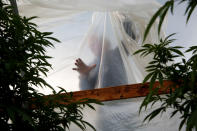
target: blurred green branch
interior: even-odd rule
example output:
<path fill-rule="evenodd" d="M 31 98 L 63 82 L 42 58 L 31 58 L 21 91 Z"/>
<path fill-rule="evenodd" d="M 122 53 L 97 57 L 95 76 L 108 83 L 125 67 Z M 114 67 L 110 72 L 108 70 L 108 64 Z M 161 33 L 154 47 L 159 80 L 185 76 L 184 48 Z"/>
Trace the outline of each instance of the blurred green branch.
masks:
<path fill-rule="evenodd" d="M 172 108 L 173 110 L 171 114 L 171 118 L 175 116 L 178 112 L 181 122 L 179 128 L 180 131 L 185 123 L 187 131 L 192 131 L 193 129 L 197 130 L 197 70 L 197 46 L 192 46 L 185 52 L 191 52 L 192 56 L 187 60 L 185 59 L 184 54 L 180 49 L 184 47 L 178 46 L 170 46 L 176 40 L 170 38 L 175 34 L 172 34 L 163 39 L 162 37 L 158 43 L 144 44 L 141 49 L 135 52 L 134 54 L 139 54 L 143 57 L 146 57 L 148 55 L 152 55 L 153 57 L 152 61 L 150 61 L 148 66 L 145 68 L 148 73 L 143 82 L 150 81 L 149 88 L 150 92 L 145 98 L 140 107 L 140 113 L 143 107 L 145 110 L 149 104 L 153 105 L 156 103 L 160 103 L 161 107 L 158 108 L 152 111 L 145 119 L 150 121 L 158 115 L 164 113 L 168 108 Z M 158 31 L 158 35 L 160 34 L 161 28 L 164 20 L 169 9 L 173 15 L 174 8 L 174 4 L 178 3 L 178 5 L 185 3 L 188 4 L 185 11 L 186 19 L 187 24 L 197 4 L 197 0 L 168 0 L 153 16 L 150 21 L 145 31 L 144 38 L 144 42 L 152 26 L 156 21 L 159 17 Z M 170 80 L 175 84 L 165 88 L 170 89 L 170 93 L 162 96 L 158 95 L 158 90 L 162 85 L 164 80 Z M 153 89 L 153 86 L 156 81 L 159 81 L 160 85 L 156 88 Z M 175 58 L 180 58 L 183 60 L 180 62 L 175 62 Z"/>
<path fill-rule="evenodd" d="M 94 108 L 91 104 L 102 104 L 96 100 L 90 99 L 85 99 L 77 101 L 73 101 L 72 93 L 67 93 L 63 88 L 59 87 L 61 90 L 58 92 L 55 91 L 52 86 L 45 81 L 42 76 L 47 76 L 47 73 L 52 66 L 48 61 L 51 57 L 46 55 L 46 47 L 53 47 L 53 42 L 60 42 L 59 40 L 51 36 L 52 32 L 41 32 L 37 30 L 37 25 L 31 22 L 32 18 L 33 19 L 37 17 L 29 17 L 31 18 L 22 17 L 14 13 L 13 9 L 10 5 L 4 4 L 2 0 L 0 0 L 0 116 L 0 120 L 1 130 L 6 131 L 17 131 L 21 130 L 30 131 L 63 131 L 69 129 L 71 123 L 75 124 L 82 130 L 86 130 L 86 127 L 89 126 L 94 130 L 96 129 L 89 123 L 83 119 L 83 115 L 82 110 L 86 107 Z M 36 88 L 41 88 L 44 87 L 52 90 L 54 97 L 47 97 L 43 94 L 37 92 Z M 32 104 L 36 107 L 37 108 L 32 108 Z M 66 93 L 63 98 L 62 93 Z M 69 104 L 63 104 L 67 102 Z"/>

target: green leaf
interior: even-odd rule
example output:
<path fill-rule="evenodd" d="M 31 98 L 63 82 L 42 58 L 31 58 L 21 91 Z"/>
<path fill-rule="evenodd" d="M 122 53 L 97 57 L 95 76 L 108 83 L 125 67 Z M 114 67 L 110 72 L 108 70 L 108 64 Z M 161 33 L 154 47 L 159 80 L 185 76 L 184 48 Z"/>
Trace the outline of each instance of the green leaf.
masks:
<path fill-rule="evenodd" d="M 171 119 L 178 111 L 179 110 L 174 110 L 176 111 L 173 111 L 170 117 Z"/>
<path fill-rule="evenodd" d="M 193 51 L 197 50 L 197 46 L 193 46 L 189 47 L 189 49 L 184 52 L 189 52 L 195 50 Z"/>
<path fill-rule="evenodd" d="M 184 118 L 181 122 L 179 126 L 179 131 L 181 130 L 186 121 L 186 118 Z"/>
<path fill-rule="evenodd" d="M 150 84 L 149 87 L 152 88 L 153 88 L 153 86 L 156 80 L 157 76 L 157 72 L 154 72 L 151 78 Z"/>
<path fill-rule="evenodd" d="M 38 18 L 40 17 L 34 16 L 32 17 L 30 17 L 25 20 L 29 21 L 33 19 Z M 25 18 L 25 17 L 24 16 L 24 18 Z"/>
<path fill-rule="evenodd" d="M 57 42 L 61 42 L 59 40 L 53 37 L 46 37 L 44 38 L 50 39 Z"/>
<path fill-rule="evenodd" d="M 147 115 L 144 120 L 145 122 L 148 118 L 148 121 L 150 121 L 158 115 L 161 111 L 165 109 L 165 107 L 161 107 L 153 111 L 148 115 Z"/>
<path fill-rule="evenodd" d="M 172 1 L 171 8 L 171 13 L 173 16 L 174 12 L 174 1 Z"/>
<path fill-rule="evenodd" d="M 191 4 L 189 4 L 185 12 L 185 14 L 188 13 L 187 19 L 186 22 L 187 24 L 189 20 L 191 15 L 193 12 L 197 4 L 196 0 L 195 2 L 191 2 Z M 189 11 L 190 12 L 188 12 L 188 11 Z"/>
<path fill-rule="evenodd" d="M 78 126 L 81 130 L 85 131 L 85 127 L 81 124 L 75 120 L 72 120 L 72 122 Z"/>
<path fill-rule="evenodd" d="M 157 18 L 163 11 L 164 10 L 168 7 L 170 2 L 169 1 L 167 2 L 161 7 L 160 8 L 153 16 L 150 21 L 145 30 L 143 42 L 144 42 L 153 24 L 156 20 Z"/>
<path fill-rule="evenodd" d="M 160 32 L 162 24 L 167 13 L 170 6 L 170 3 L 167 7 L 166 5 L 166 8 L 164 8 L 163 12 L 160 16 L 160 19 L 158 27 L 158 35 L 160 35 Z"/>
<path fill-rule="evenodd" d="M 170 50 L 178 54 L 179 55 L 184 56 L 184 54 L 179 50 L 172 48 Z"/>
<path fill-rule="evenodd" d="M 138 54 L 146 50 L 144 49 L 140 49 L 133 53 L 133 55 L 134 55 Z"/>
<path fill-rule="evenodd" d="M 143 107 L 145 107 L 145 110 L 149 102 L 147 99 L 149 98 L 147 97 L 151 94 L 148 94 L 148 96 L 146 96 L 142 103 L 141 103 L 139 111 L 139 115 L 141 112 Z"/>
<path fill-rule="evenodd" d="M 95 131 L 97 130 L 93 127 L 95 126 L 93 126 L 89 123 L 85 121 L 83 121 L 84 123 L 90 127 Z"/>
<path fill-rule="evenodd" d="M 164 42 L 165 41 L 166 41 L 171 37 L 177 34 L 175 33 L 173 33 L 169 35 L 165 38 Z"/>
<path fill-rule="evenodd" d="M 193 111 L 192 112 L 189 118 L 188 117 L 187 125 L 187 129 L 192 129 L 195 125 L 197 128 L 197 109 Z"/>
<path fill-rule="evenodd" d="M 178 47 L 178 49 L 183 48 L 185 47 L 179 46 L 174 46 L 173 48 L 177 49 Z"/>
<path fill-rule="evenodd" d="M 147 82 L 152 76 L 154 73 L 155 72 L 152 72 L 150 73 L 144 78 L 143 83 Z"/>
<path fill-rule="evenodd" d="M 96 109 L 90 104 L 87 104 L 88 107 L 94 110 Z"/>
<path fill-rule="evenodd" d="M 163 76 L 161 72 L 157 73 L 159 74 L 159 81 L 160 85 L 163 85 Z"/>

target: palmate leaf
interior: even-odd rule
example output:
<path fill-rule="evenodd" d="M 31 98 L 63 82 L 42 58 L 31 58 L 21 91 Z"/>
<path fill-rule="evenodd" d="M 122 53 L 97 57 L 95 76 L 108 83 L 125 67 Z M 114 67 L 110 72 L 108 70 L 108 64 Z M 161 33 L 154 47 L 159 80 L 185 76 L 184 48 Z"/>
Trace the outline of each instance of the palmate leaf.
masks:
<path fill-rule="evenodd" d="M 162 6 L 153 16 L 150 21 L 147 27 L 146 28 L 144 35 L 143 43 L 145 41 L 148 34 L 151 28 L 151 27 L 156 20 L 158 16 L 159 16 L 165 7 L 166 6 Z"/>
<path fill-rule="evenodd" d="M 68 92 L 63 88 L 59 86 L 58 87 L 60 90 L 57 94 L 65 93 L 69 95 L 67 95 L 65 96 L 69 96 L 68 98 L 72 98 L 70 96 L 70 94 L 66 93 Z"/>
<path fill-rule="evenodd" d="M 196 131 L 197 129 L 197 110 L 196 110 L 192 112 L 190 121 L 188 121 L 192 123 L 188 123 L 188 125 L 191 129 L 192 128 L 194 127 Z"/>
<path fill-rule="evenodd" d="M 181 55 L 179 56 L 184 56 L 184 54 L 179 50 L 173 47 L 169 49 L 171 50 L 170 51 L 174 52 L 175 53 L 179 55 L 177 56 Z"/>
<path fill-rule="evenodd" d="M 160 15 L 160 17 L 158 30 L 158 34 L 160 33 L 161 27 L 161 26 L 166 15 L 169 8 L 171 7 L 171 12 L 173 12 L 172 9 L 173 11 L 174 4 L 174 0 L 169 0 L 171 1 L 168 1 L 161 7 L 160 8 L 153 16 L 147 26 L 144 34 L 143 42 L 145 41 L 150 30 L 153 24 Z"/>
<path fill-rule="evenodd" d="M 154 100 L 151 105 L 151 108 L 157 103 L 160 98 L 159 95 L 154 95 L 156 96 L 151 96 L 155 99 Z M 157 87 L 157 89 L 158 89 L 158 88 Z"/>
<path fill-rule="evenodd" d="M 173 33 L 169 35 L 164 39 L 164 42 L 168 40 L 169 40 L 169 38 L 177 34 L 175 33 Z M 161 40 L 162 40 L 162 39 L 161 38 Z"/>
<path fill-rule="evenodd" d="M 140 49 L 133 53 L 133 55 L 134 55 L 138 54 L 142 52 L 146 51 L 146 49 Z"/>
<path fill-rule="evenodd" d="M 187 131 L 192 131 L 193 129 L 197 130 L 196 109 L 197 105 L 196 88 L 197 66 L 197 46 L 193 46 L 189 48 L 186 52 L 192 52 L 192 55 L 187 62 L 184 58 L 183 59 L 184 55 L 180 49 L 184 47 L 178 46 L 171 46 L 170 43 L 172 43 L 176 40 L 169 38 L 175 34 L 172 34 L 164 39 L 160 39 L 160 43 L 156 44 L 151 44 L 152 46 L 146 45 L 148 46 L 142 46 L 142 50 L 136 52 L 142 55 L 140 56 L 145 56 L 151 53 L 153 54 L 153 61 L 149 62 L 149 66 L 145 69 L 148 71 L 148 75 L 144 78 L 144 82 L 146 81 L 150 81 L 150 85 L 149 88 L 150 92 L 145 98 L 140 107 L 139 113 L 143 107 L 147 108 L 149 104 L 153 104 L 157 102 L 163 102 L 161 106 L 165 108 L 156 110 L 155 110 L 146 117 L 146 120 L 151 120 L 159 114 L 163 112 L 168 108 L 172 108 L 173 110 L 171 116 L 171 118 L 175 116 L 175 114 L 180 113 L 181 117 L 180 116 L 181 122 L 179 127 L 179 131 L 185 123 Z M 174 3 L 178 1 L 181 3 L 187 3 L 185 14 L 187 18 L 186 22 L 187 24 L 197 4 L 197 0 L 168 0 L 154 15 L 151 19 L 145 31 L 144 40 L 145 40 L 151 27 L 155 21 L 159 18 L 158 33 L 161 31 L 162 24 L 164 20 L 169 9 L 171 10 L 171 13 L 173 13 L 174 7 Z M 158 96 L 157 92 L 155 89 L 159 90 L 159 87 L 155 88 L 152 88 L 154 83 L 158 80 L 161 85 L 165 79 L 170 80 L 175 83 L 166 89 L 170 89 L 170 93 L 163 96 Z M 169 61 L 174 61 L 174 57 L 178 57 L 182 58 L 182 62 L 176 63 L 170 65 Z M 154 65 L 159 65 L 157 66 Z"/>
<path fill-rule="evenodd" d="M 145 98 L 141 104 L 139 110 L 139 115 L 142 111 L 143 107 L 145 108 L 145 111 L 147 107 L 150 102 L 151 93 L 149 93 Z"/>
<path fill-rule="evenodd" d="M 162 26 L 164 19 L 165 18 L 169 8 L 171 4 L 170 1 L 168 4 L 167 2 L 165 9 L 164 7 L 163 12 L 160 16 L 160 18 L 158 28 L 158 35 L 160 35 L 161 26 Z"/>
<path fill-rule="evenodd" d="M 148 121 L 150 121 L 154 118 L 162 111 L 166 108 L 164 107 L 159 107 L 161 108 L 156 109 L 150 113 L 150 114 L 145 117 L 144 121 L 146 121 L 148 118 Z"/>
<path fill-rule="evenodd" d="M 159 82 L 162 87 L 163 84 L 163 80 L 164 78 L 162 73 L 160 72 L 159 71 L 158 76 Z"/>
<path fill-rule="evenodd" d="M 155 82 L 157 78 L 158 72 L 159 71 L 155 71 L 152 76 L 150 82 L 149 88 L 152 89 Z"/>
<path fill-rule="evenodd" d="M 145 68 L 147 69 L 151 69 L 152 68 L 156 70 L 158 66 L 158 64 L 154 65 L 156 64 L 151 64 Z"/>
<path fill-rule="evenodd" d="M 87 104 L 88 107 L 94 110 L 97 110 L 94 108 L 95 107 L 90 104 Z"/>
<path fill-rule="evenodd" d="M 37 18 L 39 17 L 36 16 L 30 17 L 28 18 L 24 16 L 23 19 L 25 23 Z M 35 24 L 34 22 L 33 24 Z"/>
<path fill-rule="evenodd" d="M 18 121 L 14 118 L 16 118 L 16 114 L 17 115 L 21 116 L 23 121 L 25 122 L 26 121 L 33 125 L 34 123 L 34 122 L 30 115 L 25 112 L 27 111 L 23 111 L 25 110 L 20 108 L 10 105 L 12 106 L 7 107 L 7 111 L 9 114 L 12 121 L 14 122 Z"/>
<path fill-rule="evenodd" d="M 176 111 L 173 111 L 170 117 L 171 118 L 178 113 L 179 110 L 174 110 Z"/>
<path fill-rule="evenodd" d="M 181 122 L 179 126 L 179 131 L 181 130 L 186 121 L 186 118 L 184 118 Z"/>
<path fill-rule="evenodd" d="M 179 49 L 183 48 L 185 47 L 179 46 L 175 46 L 172 48 Z"/>
<path fill-rule="evenodd" d="M 44 38 L 50 39 L 57 42 L 61 42 L 59 40 L 53 37 L 46 37 Z"/>
<path fill-rule="evenodd" d="M 143 43 L 147 37 L 148 34 L 153 24 L 159 16 L 160 18 L 158 28 L 158 35 L 160 35 L 161 27 L 168 11 L 170 8 L 172 15 L 173 13 L 175 0 L 170 0 L 168 1 L 161 7 L 160 8 L 153 16 L 147 26 L 145 31 L 144 36 Z M 196 7 L 197 5 L 197 1 L 195 0 L 182 0 L 178 3 L 180 4 L 184 2 L 188 2 L 188 5 L 185 12 L 185 16 L 187 13 L 187 17 L 186 22 L 187 24 L 189 20 L 191 16 L 191 15 Z"/>
<path fill-rule="evenodd" d="M 174 2 L 172 0 L 171 9 L 170 7 L 171 11 L 172 16 L 174 13 Z"/>
<path fill-rule="evenodd" d="M 84 123 L 94 130 L 95 131 L 96 131 L 95 127 L 94 127 L 89 123 L 85 121 L 82 122 Z"/>
<path fill-rule="evenodd" d="M 95 99 L 88 98 L 85 98 L 81 99 L 78 101 L 82 103 L 80 104 L 88 104 L 95 103 L 93 104 L 103 105 L 103 103 Z"/>
<path fill-rule="evenodd" d="M 82 125 L 84 124 L 82 124 L 76 120 L 74 119 L 70 119 L 73 123 L 77 125 L 81 130 L 85 131 L 86 128 Z M 80 121 L 80 120 L 79 119 L 79 121 Z"/>
<path fill-rule="evenodd" d="M 188 47 L 190 48 L 184 52 L 189 52 L 194 51 L 192 52 L 194 55 L 197 51 L 197 46 L 190 46 L 192 47 Z"/>
<path fill-rule="evenodd" d="M 12 119 L 12 124 L 6 123 L 10 126 L 8 130 L 13 130 L 13 127 L 19 128 L 28 127 L 28 129 L 23 130 L 49 130 L 53 129 L 55 131 L 64 129 L 59 126 L 62 125 L 69 125 L 73 121 L 77 121 L 78 125 L 86 129 L 86 126 L 92 126 L 83 120 L 83 115 L 82 111 L 86 105 L 93 109 L 95 108 L 91 104 L 95 104 L 100 103 L 93 100 L 87 100 L 75 102 L 71 101 L 73 100 L 72 96 L 66 98 L 58 94 L 66 92 L 62 87 L 60 92 L 56 92 L 53 87 L 48 84 L 45 80 L 40 77 L 41 72 L 46 76 L 51 65 L 47 60 L 51 58 L 45 55 L 46 52 L 45 47 L 53 47 L 53 41 L 60 42 L 55 38 L 51 37 L 52 33 L 48 32 L 41 32 L 36 29 L 36 24 L 30 21 L 36 17 L 27 18 L 18 16 L 20 15 L 13 14 L 12 7 L 5 5 L 0 0 L 0 25 L 3 30 L 0 34 L 4 37 L 1 37 L 0 49 L 1 53 L 0 56 L 1 64 L 0 66 L 4 68 L 0 70 L 1 79 L 0 80 L 2 90 L 0 91 L 1 107 L 4 108 L 6 119 Z M 56 95 L 53 97 L 43 96 L 45 95 L 34 90 L 38 87 L 44 87 L 51 88 Z M 69 105 L 64 104 L 63 102 L 69 102 Z M 72 121 L 68 120 L 72 117 Z M 66 128 L 69 126 L 61 126 Z M 63 101 L 62 103 L 56 101 Z M 58 113 L 56 109 L 60 110 Z M 18 125 L 19 122 L 22 125 Z M 5 125 L 1 125 L 1 128 Z"/>
<path fill-rule="evenodd" d="M 154 74 L 154 72 L 149 73 L 145 78 L 144 77 L 143 83 L 147 82 Z"/>
<path fill-rule="evenodd" d="M 187 17 L 186 22 L 187 24 L 189 20 L 191 16 L 191 15 L 196 7 L 197 5 L 197 1 L 195 0 L 191 0 L 187 1 L 188 3 L 188 5 L 185 12 L 185 16 L 187 13 Z M 181 1 L 184 2 L 184 0 Z"/>
<path fill-rule="evenodd" d="M 176 46 L 172 47 L 174 46 L 169 47 L 169 43 L 170 44 L 176 39 L 171 39 L 169 38 L 175 34 L 173 33 L 168 36 L 163 40 L 164 39 L 160 39 L 160 43 L 156 44 L 146 44 L 141 47 L 142 48 L 138 50 L 133 54 L 139 54 L 144 57 L 150 54 L 152 54 L 154 59 L 159 62 L 164 63 L 169 62 L 167 61 L 172 61 L 172 58 L 179 56 L 179 55 L 184 56 L 182 52 L 177 49 L 183 48 L 180 46 Z M 177 56 L 175 55 L 173 55 L 173 53 L 177 54 Z"/>
<path fill-rule="evenodd" d="M 43 36 L 45 37 L 53 34 L 53 32 L 43 32 L 42 35 Z"/>

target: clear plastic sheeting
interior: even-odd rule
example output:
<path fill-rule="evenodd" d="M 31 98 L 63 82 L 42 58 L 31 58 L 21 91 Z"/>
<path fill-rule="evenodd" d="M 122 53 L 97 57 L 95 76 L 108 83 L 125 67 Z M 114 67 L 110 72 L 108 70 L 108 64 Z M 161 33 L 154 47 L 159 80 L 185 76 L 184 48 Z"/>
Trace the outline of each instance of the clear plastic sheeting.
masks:
<path fill-rule="evenodd" d="M 48 83 L 55 87 L 60 86 L 64 88 L 68 91 L 84 90 L 129 84 L 140 83 L 144 78 L 146 74 L 145 67 L 152 58 L 150 55 L 144 59 L 136 55 L 134 57 L 133 53 L 141 47 L 144 31 L 151 17 L 158 8 L 159 4 L 153 0 L 94 0 L 90 1 L 84 0 L 41 0 L 22 0 L 18 3 L 20 16 L 36 16 L 40 17 L 34 20 L 37 24 L 41 31 L 54 32 L 53 36 L 59 39 L 62 43 L 54 43 L 55 48 L 51 49 L 47 49 L 47 54 L 53 57 L 49 62 L 52 63 L 53 68 L 49 73 L 47 78 L 45 78 Z M 146 43 L 152 43 L 157 42 L 156 24 L 155 24 L 149 34 Z M 82 63 L 88 66 L 92 66 L 91 70 L 85 73 L 80 73 L 78 65 L 75 65 L 76 61 L 79 57 Z M 45 90 L 41 91 L 46 94 L 51 93 Z M 75 70 L 71 69 L 75 68 Z"/>
<path fill-rule="evenodd" d="M 91 66 L 92 65 L 96 64 L 96 67 L 87 74 L 80 74 L 79 78 L 80 80 L 79 84 L 79 88 L 82 90 L 100 88 L 115 86 L 128 84 L 141 83 L 146 73 L 144 69 L 148 62 L 151 58 L 142 59 L 137 56 L 131 55 L 138 49 L 140 49 L 141 44 L 144 30 L 145 26 L 139 26 L 139 23 L 134 21 L 131 15 L 118 12 L 105 13 L 101 12 L 93 13 L 92 19 L 92 23 L 89 29 L 81 46 L 78 57 L 85 63 Z M 156 36 L 154 38 L 149 41 L 157 41 Z M 144 20 L 140 22 L 145 23 Z"/>
<path fill-rule="evenodd" d="M 144 10 L 151 10 L 156 7 L 155 6 L 159 7 L 159 4 L 154 0 L 90 0 L 49 0 L 28 0 L 29 3 L 46 8 L 51 8 L 59 10 L 66 10 L 91 11 L 112 11 L 129 12 L 134 12 Z M 24 2 L 27 0 L 23 0 Z M 150 8 L 151 6 L 152 8 L 152 9 Z"/>
<path fill-rule="evenodd" d="M 96 105 L 93 106 L 96 108 L 96 111 L 92 110 L 88 107 L 83 111 L 85 120 L 86 120 L 90 123 L 95 127 L 97 131 L 177 131 L 179 127 L 180 122 L 181 122 L 177 113 L 173 118 L 169 119 L 170 117 L 171 109 L 169 109 L 161 115 L 159 115 L 151 121 L 149 123 L 148 121 L 144 122 L 143 121 L 145 117 L 146 116 L 152 111 L 157 108 L 161 106 L 158 104 L 154 105 L 152 109 L 148 106 L 147 111 L 142 111 L 140 115 L 139 112 L 139 108 L 143 98 L 133 98 L 129 99 L 126 99 L 110 101 L 104 102 L 104 105 L 100 106 Z M 78 131 L 79 129 L 76 125 L 72 125 L 70 129 L 72 131 Z M 92 129 L 88 127 L 87 126 L 87 131 L 92 131 Z M 182 131 L 184 128 L 183 126 Z"/>
<path fill-rule="evenodd" d="M 47 49 L 47 54 L 54 57 L 49 61 L 54 68 L 49 72 L 48 77 L 44 79 L 54 87 L 59 85 L 69 91 L 83 90 L 130 84 L 141 83 L 146 74 L 145 67 L 152 58 L 150 55 L 144 59 L 137 55 L 132 55 L 136 50 L 140 49 L 145 29 L 151 17 L 159 7 L 159 4 L 154 0 L 19 0 L 18 5 L 20 15 L 29 17 L 32 16 L 39 16 L 34 21 L 38 26 L 41 31 L 54 32 L 53 36 L 59 39 L 62 43 L 54 43 L 55 48 L 51 49 Z M 179 123 L 178 116 L 169 120 L 170 110 L 165 113 L 164 112 L 162 117 L 158 117 L 149 123 L 142 123 L 143 119 L 151 110 L 144 112 L 139 116 L 138 110 L 143 98 L 131 98 L 133 99 L 128 99 L 104 102 L 105 106 L 94 105 L 96 111 L 87 108 L 83 111 L 85 119 L 92 124 L 99 131 L 173 131 L 178 130 L 178 125 Z M 158 41 L 157 34 L 157 23 L 152 27 L 145 43 L 154 43 Z M 82 63 L 92 67 L 84 74 L 79 72 L 78 65 Z M 74 125 L 72 125 L 70 131 L 78 131 L 80 129 Z M 48 90 L 44 89 L 39 91 L 46 94 L 50 93 Z M 74 64 L 79 57 L 81 59 L 77 65 Z M 159 107 L 158 103 L 154 108 Z M 89 127 L 87 130 L 91 130 Z"/>

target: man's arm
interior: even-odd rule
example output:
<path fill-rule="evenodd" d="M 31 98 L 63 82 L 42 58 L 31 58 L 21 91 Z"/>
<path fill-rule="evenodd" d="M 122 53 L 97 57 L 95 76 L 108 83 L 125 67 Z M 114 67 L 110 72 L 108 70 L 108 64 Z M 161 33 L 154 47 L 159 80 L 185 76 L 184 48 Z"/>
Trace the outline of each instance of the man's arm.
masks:
<path fill-rule="evenodd" d="M 96 64 L 94 64 L 90 66 L 86 65 L 80 58 L 78 59 L 77 59 L 75 63 L 76 66 L 77 67 L 72 69 L 77 71 L 78 73 L 79 71 L 80 76 L 79 77 L 80 81 L 79 82 L 79 86 L 80 90 L 85 90 L 94 89 L 94 88 L 96 81 L 94 79 L 96 78 L 91 78 L 91 77 L 95 77 L 97 76 L 93 76 L 91 75 L 90 77 L 91 72 L 91 70 L 93 70 L 96 66 Z"/>
<path fill-rule="evenodd" d="M 96 67 L 96 64 L 94 64 L 90 66 L 86 65 L 80 58 L 78 58 L 75 63 L 75 65 L 78 67 L 72 69 L 77 71 L 82 75 L 88 75 L 89 72 Z"/>

